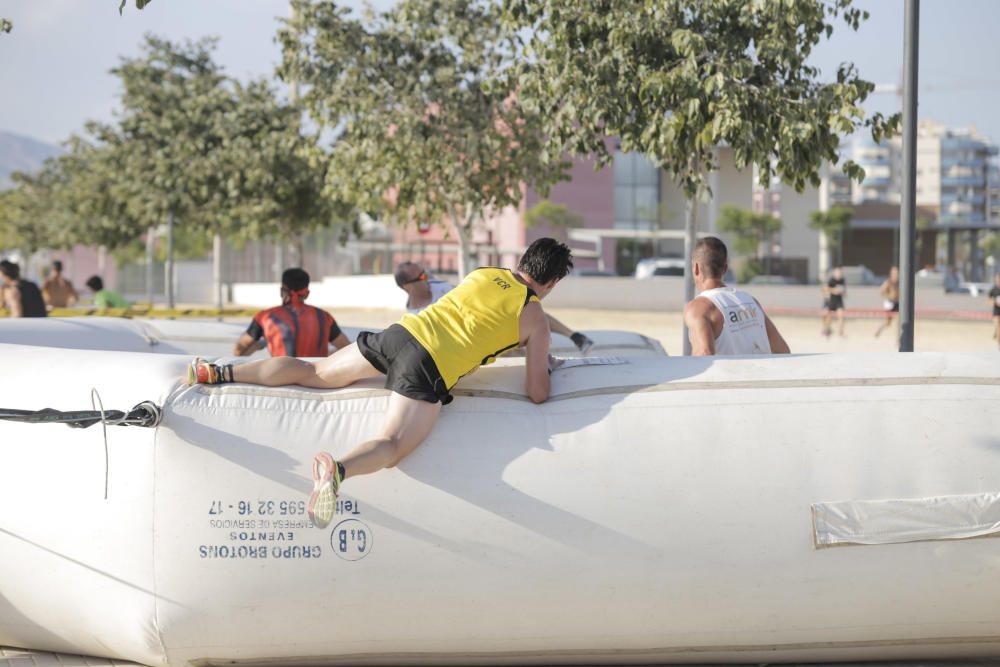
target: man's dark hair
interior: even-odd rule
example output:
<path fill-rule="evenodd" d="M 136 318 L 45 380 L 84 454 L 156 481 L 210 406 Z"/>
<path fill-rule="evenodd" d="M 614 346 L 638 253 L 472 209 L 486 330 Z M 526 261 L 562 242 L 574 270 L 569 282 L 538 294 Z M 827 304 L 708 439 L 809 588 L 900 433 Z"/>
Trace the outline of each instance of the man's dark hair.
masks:
<path fill-rule="evenodd" d="M 52 263 L 52 268 L 57 272 L 61 273 L 63 270 L 63 265 L 61 261 L 59 260 L 54 260 Z"/>
<path fill-rule="evenodd" d="M 573 267 L 570 247 L 551 238 L 545 237 L 536 240 L 530 245 L 519 260 L 517 269 L 530 277 L 539 284 L 544 285 L 555 279 L 563 279 Z"/>
<path fill-rule="evenodd" d="M 2 260 L 0 263 L 0 273 L 12 280 L 18 280 L 20 277 L 20 272 L 19 265 L 13 262 L 6 260 Z"/>
<path fill-rule="evenodd" d="M 310 283 L 310 276 L 306 271 L 301 268 L 289 268 L 284 271 L 282 275 L 282 285 L 293 291 L 297 291 L 308 287 Z"/>
<path fill-rule="evenodd" d="M 697 241 L 693 253 L 693 258 L 711 278 L 722 278 L 726 270 L 728 259 L 728 253 L 725 244 L 719 239 L 715 237 L 703 237 Z"/>
<path fill-rule="evenodd" d="M 93 275 L 86 281 L 85 285 L 90 289 L 96 292 L 101 291 L 104 286 L 103 281 L 101 277 L 97 275 Z"/>

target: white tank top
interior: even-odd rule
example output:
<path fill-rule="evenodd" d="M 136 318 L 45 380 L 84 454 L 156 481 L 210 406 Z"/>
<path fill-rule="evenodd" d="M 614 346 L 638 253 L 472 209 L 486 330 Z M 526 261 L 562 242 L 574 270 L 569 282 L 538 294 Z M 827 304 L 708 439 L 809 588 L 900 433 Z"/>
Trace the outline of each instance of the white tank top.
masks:
<path fill-rule="evenodd" d="M 716 355 L 736 355 L 767 354 L 771 353 L 762 309 L 753 297 L 747 293 L 731 287 L 721 287 L 703 291 L 699 296 L 709 299 L 723 315 L 723 328 L 715 343 Z"/>

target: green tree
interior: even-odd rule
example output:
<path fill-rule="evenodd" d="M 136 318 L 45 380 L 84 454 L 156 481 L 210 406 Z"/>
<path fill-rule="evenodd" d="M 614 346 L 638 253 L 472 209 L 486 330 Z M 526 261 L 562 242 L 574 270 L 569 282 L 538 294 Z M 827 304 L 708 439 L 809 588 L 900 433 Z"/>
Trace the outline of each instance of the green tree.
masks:
<path fill-rule="evenodd" d="M 848 207 L 835 206 L 826 211 L 814 211 L 810 213 L 810 227 L 825 235 L 829 247 L 833 253 L 833 266 L 841 265 L 843 259 L 842 254 L 844 233 L 849 229 L 854 210 Z"/>
<path fill-rule="evenodd" d="M 781 230 L 782 221 L 774 216 L 766 213 L 757 213 L 731 205 L 727 205 L 722 208 L 717 224 L 720 230 L 733 235 L 734 239 L 733 243 L 734 249 L 739 254 L 752 256 L 752 261 L 748 263 L 747 269 L 741 277 L 742 281 L 760 272 L 769 273 L 772 239 Z M 762 257 L 761 247 L 767 251 Z"/>
<path fill-rule="evenodd" d="M 529 228 L 544 226 L 554 231 L 555 234 L 561 236 L 564 241 L 568 238 L 568 229 L 580 227 L 583 222 L 583 217 L 572 211 L 565 204 L 555 204 L 547 199 L 543 199 L 525 213 L 525 226 Z"/>
<path fill-rule="evenodd" d="M 5 33 L 9 33 L 13 27 L 13 23 L 8 19 L 4 18 L 0 18 L 0 32 Z"/>
<path fill-rule="evenodd" d="M 477 0 L 404 0 L 392 9 L 355 19 L 332 3 L 292 0 L 294 17 L 280 33 L 284 55 L 281 76 L 304 85 L 302 101 L 319 127 L 338 131 L 326 180 L 326 193 L 334 199 L 350 202 L 360 211 L 401 223 L 417 220 L 449 223 L 460 243 L 460 272 L 472 269 L 471 241 L 475 225 L 489 213 L 520 202 L 525 181 L 541 191 L 564 176 L 567 166 L 561 155 L 549 155 L 538 115 L 527 112 L 511 87 L 495 84 L 501 72 L 511 64 L 512 38 L 503 28 L 493 5 Z"/>
<path fill-rule="evenodd" d="M 837 163 L 840 136 L 867 127 L 877 142 L 895 129 L 899 117 L 867 116 L 860 106 L 875 86 L 861 78 L 852 64 L 842 63 L 832 81 L 821 81 L 821 72 L 808 61 L 814 47 L 832 33 L 839 18 L 855 31 L 867 15 L 846 0 L 663 0 L 641 3 L 612 0 L 598 4 L 573 0 L 503 0 L 509 29 L 524 37 L 517 66 L 509 71 L 525 108 L 547 119 L 550 159 L 567 150 L 594 157 L 601 165 L 612 160 L 605 137 L 616 136 L 621 152 L 640 151 L 672 176 L 688 197 L 687 255 L 694 238 L 696 198 L 704 194 L 707 172 L 716 169 L 717 146 L 730 146 L 738 169 L 756 165 L 761 183 L 767 186 L 775 175 L 797 191 L 820 182 L 819 170 L 825 161 Z M 843 171 L 858 180 L 864 171 L 848 161 Z M 687 297 L 694 296 L 690 276 L 686 282 Z"/>

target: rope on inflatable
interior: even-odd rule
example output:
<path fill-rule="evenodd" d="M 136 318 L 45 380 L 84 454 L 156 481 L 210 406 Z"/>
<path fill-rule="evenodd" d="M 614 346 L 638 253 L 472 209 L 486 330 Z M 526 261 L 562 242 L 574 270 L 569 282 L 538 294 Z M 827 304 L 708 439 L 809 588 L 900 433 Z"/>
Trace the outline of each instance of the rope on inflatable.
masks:
<path fill-rule="evenodd" d="M 27 410 L 0 408 L 0 420 L 28 423 L 60 423 L 75 428 L 87 428 L 98 423 L 107 425 L 153 427 L 158 425 L 162 416 L 161 408 L 150 401 L 143 401 L 128 411 L 99 409 L 76 411 L 61 411 L 50 408 L 35 410 Z"/>

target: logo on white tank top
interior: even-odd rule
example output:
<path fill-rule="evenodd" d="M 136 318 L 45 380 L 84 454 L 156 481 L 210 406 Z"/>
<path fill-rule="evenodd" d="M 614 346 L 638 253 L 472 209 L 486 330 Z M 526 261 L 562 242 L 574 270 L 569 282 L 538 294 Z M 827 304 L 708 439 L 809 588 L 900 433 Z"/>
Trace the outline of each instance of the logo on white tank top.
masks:
<path fill-rule="evenodd" d="M 767 354 L 771 351 L 766 332 L 763 313 L 757 301 L 747 293 L 728 287 L 705 290 L 699 295 L 712 301 L 722 314 L 724 321 L 722 331 L 716 341 L 716 353 L 726 355 L 755 354 Z"/>

